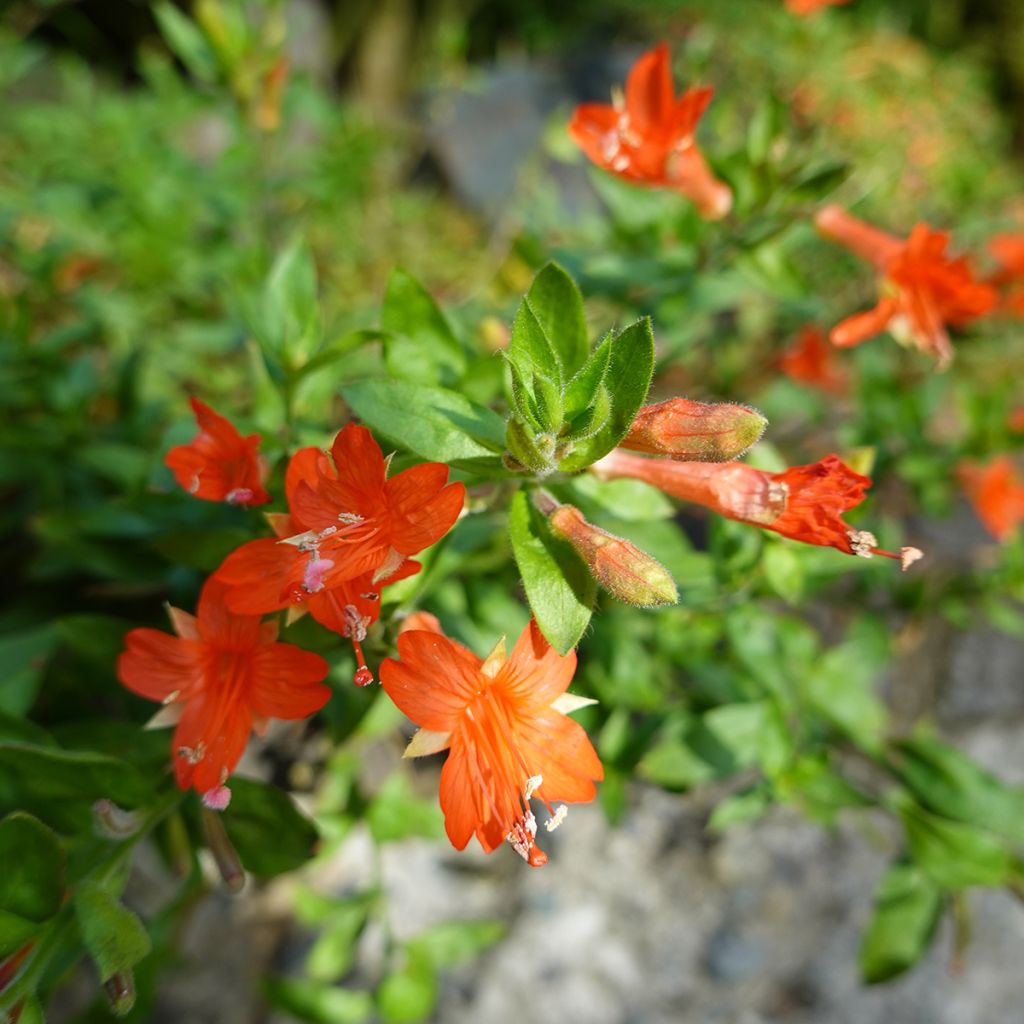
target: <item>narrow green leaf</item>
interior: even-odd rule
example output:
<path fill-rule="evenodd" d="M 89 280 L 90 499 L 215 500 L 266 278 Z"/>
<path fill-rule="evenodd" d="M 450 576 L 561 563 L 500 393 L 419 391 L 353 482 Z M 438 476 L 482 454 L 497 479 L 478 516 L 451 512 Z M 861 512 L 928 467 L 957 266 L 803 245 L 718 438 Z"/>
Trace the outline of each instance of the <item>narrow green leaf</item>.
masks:
<path fill-rule="evenodd" d="M 437 801 L 413 796 L 405 775 L 392 773 L 369 805 L 366 817 L 369 829 L 376 842 L 381 843 L 398 840 L 412 836 L 422 836 L 428 838 L 440 838 L 443 833 L 443 819 Z"/>
<path fill-rule="evenodd" d="M 65 884 L 65 856 L 57 835 L 31 814 L 16 812 L 0 821 L 0 914 L 0 958 L 13 953 L 45 922 L 58 912 L 63 900 Z"/>
<path fill-rule="evenodd" d="M 425 459 L 454 463 L 500 465 L 499 453 L 504 450 L 505 425 L 501 417 L 486 407 L 475 404 L 454 392 L 439 388 L 420 386 L 407 382 L 373 378 L 342 386 L 341 392 L 346 401 L 363 421 L 396 443 Z"/>
<path fill-rule="evenodd" d="M 216 81 L 218 74 L 218 62 L 215 54 L 204 35 L 195 23 L 169 2 L 159 2 L 152 7 L 159 29 L 169 47 L 193 75 L 202 82 L 209 83 Z"/>
<path fill-rule="evenodd" d="M 300 1020 L 316 1024 L 363 1024 L 371 1018 L 374 1009 L 372 996 L 366 992 L 302 980 L 266 978 L 263 982 L 263 990 L 270 1005 Z"/>
<path fill-rule="evenodd" d="M 1024 844 L 1024 789 L 1004 784 L 965 755 L 936 739 L 924 736 L 903 739 L 896 745 L 897 756 L 892 759 L 893 771 L 925 807 L 944 816 L 997 833 L 1018 844 Z"/>
<path fill-rule="evenodd" d="M 299 811 L 288 794 L 272 786 L 249 779 L 235 777 L 230 781 L 231 802 L 222 815 L 225 829 L 246 870 L 257 876 L 270 877 L 299 868 L 312 857 L 319 839 L 319 833 L 313 822 Z"/>
<path fill-rule="evenodd" d="M 561 385 L 564 372 L 560 361 L 543 327 L 525 297 L 517 310 L 513 323 L 510 342 L 505 356 L 518 373 L 525 385 L 537 374 L 548 377 Z"/>
<path fill-rule="evenodd" d="M 564 655 L 577 644 L 589 622 L 597 587 L 585 566 L 567 543 L 554 538 L 543 517 L 535 509 L 524 491 L 519 491 L 513 497 L 509 513 L 509 529 L 514 555 L 533 614 L 543 634 L 557 651 Z"/>
<path fill-rule="evenodd" d="M 429 962 L 423 957 L 411 955 L 403 969 L 384 978 L 377 990 L 376 1001 L 381 1020 L 385 1024 L 416 1024 L 427 1019 L 433 1011 L 437 1001 L 438 989 L 436 974 Z"/>
<path fill-rule="evenodd" d="M 466 366 L 465 353 L 449 322 L 428 291 L 404 269 L 397 268 L 391 273 L 381 311 L 381 325 L 385 333 L 385 358 L 389 371 L 397 378 L 433 384 L 452 383 L 460 377 Z"/>
<path fill-rule="evenodd" d="M 592 437 L 578 444 L 573 451 L 560 465 L 561 471 L 574 472 L 584 468 L 611 451 L 626 434 L 648 393 L 654 368 L 655 352 L 654 338 L 649 319 L 644 318 L 627 327 L 613 340 L 606 379 L 609 383 L 612 406 L 607 425 Z"/>
<path fill-rule="evenodd" d="M 876 891 L 873 911 L 861 943 L 859 958 L 861 974 L 866 983 L 877 983 L 887 981 L 914 966 L 925 953 L 934 934 L 942 906 L 942 894 L 938 887 L 916 866 L 903 864 L 891 866 L 881 880 Z"/>
<path fill-rule="evenodd" d="M 556 435 L 562 427 L 564 409 L 560 390 L 558 386 L 548 378 L 540 374 L 535 374 L 533 378 L 533 392 L 536 398 L 537 412 L 542 430 Z"/>
<path fill-rule="evenodd" d="M 498 942 L 507 930 L 504 923 L 497 920 L 455 920 L 436 925 L 419 933 L 406 944 L 410 953 L 425 960 L 436 970 L 449 969 L 471 959 Z"/>
<path fill-rule="evenodd" d="M 567 419 L 572 419 L 594 403 L 599 388 L 605 381 L 611 357 L 613 335 L 610 331 L 590 355 L 585 363 L 568 382 L 565 389 L 565 414 Z"/>
<path fill-rule="evenodd" d="M 526 301 L 538 320 L 561 366 L 564 380 L 568 380 L 586 361 L 589 349 L 588 334 L 581 293 L 570 275 L 557 263 L 548 263 L 536 276 L 527 294 Z"/>
<path fill-rule="evenodd" d="M 762 785 L 729 796 L 717 805 L 708 820 L 707 830 L 714 833 L 722 833 L 732 826 L 752 822 L 761 818 L 772 805 L 770 791 Z"/>
<path fill-rule="evenodd" d="M 128 972 L 150 952 L 151 946 L 149 935 L 137 915 L 123 906 L 115 896 L 96 882 L 85 881 L 76 888 L 73 897 L 74 910 L 83 942 L 97 966 L 101 982 L 106 982 L 115 974 Z"/>

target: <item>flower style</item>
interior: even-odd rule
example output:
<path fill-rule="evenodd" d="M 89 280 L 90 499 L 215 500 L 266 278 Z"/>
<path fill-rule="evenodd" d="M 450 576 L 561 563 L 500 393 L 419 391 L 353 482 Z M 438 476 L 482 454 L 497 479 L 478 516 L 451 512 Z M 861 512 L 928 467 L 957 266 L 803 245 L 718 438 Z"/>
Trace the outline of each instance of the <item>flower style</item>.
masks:
<path fill-rule="evenodd" d="M 418 571 L 418 565 L 407 558 L 438 541 L 455 522 L 463 506 L 465 490 L 461 483 L 447 483 L 448 467 L 438 463 L 424 463 L 387 478 L 388 463 L 368 429 L 348 423 L 335 438 L 330 458 L 315 449 L 305 449 L 292 459 L 286 481 L 290 513 L 272 518 L 277 537 L 249 542 L 228 556 L 214 575 L 227 586 L 227 602 L 232 611 L 253 615 L 294 606 L 305 606 L 322 623 L 358 640 L 374 617 L 381 583 L 392 582 Z"/>
<path fill-rule="evenodd" d="M 804 325 L 792 345 L 784 352 L 780 361 L 780 368 L 785 375 L 794 381 L 805 384 L 829 394 L 840 395 L 847 393 L 849 380 L 834 349 L 829 346 L 823 332 L 816 325 Z"/>
<path fill-rule="evenodd" d="M 712 464 L 639 458 L 616 449 L 589 468 L 604 479 L 633 478 L 646 481 L 678 499 L 698 503 L 727 518 L 768 529 L 804 543 L 832 547 L 849 554 L 868 558 L 875 554 L 900 560 L 904 570 L 921 557 L 919 549 L 906 547 L 898 554 L 880 549 L 872 532 L 851 529 L 842 519 L 843 514 L 861 503 L 872 480 L 854 471 L 833 454 L 814 464 L 789 468 L 781 473 L 770 473 L 739 462 Z"/>
<path fill-rule="evenodd" d="M 250 506 L 265 504 L 271 500 L 263 486 L 267 473 L 266 461 L 257 453 L 262 436 L 254 434 L 243 437 L 232 423 L 197 398 L 193 397 L 189 400 L 199 428 L 199 434 L 188 444 L 174 447 L 166 454 L 165 463 L 173 472 L 178 483 L 191 494 L 201 499 Z"/>
<path fill-rule="evenodd" d="M 401 711 L 420 727 L 410 743 L 405 756 L 419 756 L 450 749 L 440 780 L 440 801 L 448 837 L 456 849 L 463 850 L 474 833 L 488 854 L 506 841 L 533 866 L 543 865 L 548 857 L 535 843 L 537 824 L 529 803 L 533 796 L 544 802 L 551 816 L 545 826 L 550 832 L 565 818 L 566 806 L 552 807 L 554 801 L 589 802 L 595 795 L 594 782 L 603 779 L 603 768 L 584 730 L 566 714 L 591 702 L 566 693 L 576 667 L 575 652 L 558 656 L 532 620 L 507 656 L 503 639 L 483 662 L 469 650 L 436 631 L 404 630 L 398 637 L 399 659 L 386 659 L 381 668 L 382 686 Z"/>
<path fill-rule="evenodd" d="M 850 0 L 785 0 L 786 9 L 791 13 L 801 16 L 806 16 L 812 14 L 825 7 L 836 5 L 843 5 L 850 2 Z"/>
<path fill-rule="evenodd" d="M 979 518 L 993 537 L 1001 541 L 1007 540 L 1024 520 L 1024 479 L 1017 471 L 1012 458 L 1003 455 L 982 466 L 967 462 L 961 464 L 957 471 L 963 489 Z"/>
<path fill-rule="evenodd" d="M 593 103 L 577 106 L 569 125 L 569 134 L 595 164 L 629 181 L 679 191 L 693 202 L 702 216 L 708 219 L 721 219 L 732 207 L 732 194 L 729 187 L 714 177 L 695 141 L 695 129 L 713 95 L 712 87 L 691 88 L 675 97 L 667 45 L 663 43 L 639 57 L 628 75 L 624 98 L 616 98 L 614 105 Z"/>
<path fill-rule="evenodd" d="M 990 253 L 1000 265 L 1000 269 L 989 277 L 989 282 L 995 286 L 1004 288 L 1001 300 L 1001 308 L 1012 315 L 1024 317 L 1024 234 L 1000 234 L 989 240 L 988 248 Z"/>
<path fill-rule="evenodd" d="M 759 412 L 747 406 L 735 403 L 706 403 L 678 397 L 640 408 L 620 446 L 629 450 L 668 456 L 686 461 L 723 461 L 738 458 L 758 441 L 768 422 Z"/>
<path fill-rule="evenodd" d="M 277 622 L 261 622 L 258 616 L 236 614 L 225 604 L 225 587 L 210 577 L 201 592 L 195 617 L 175 608 L 168 609 L 176 637 L 153 629 L 135 629 L 126 634 L 125 647 L 117 662 L 117 674 L 123 685 L 134 693 L 166 705 L 151 725 L 176 725 L 172 744 L 176 779 L 180 789 L 195 788 L 209 807 L 222 810 L 230 796 L 224 783 L 236 767 L 252 730 L 262 735 L 270 718 L 303 719 L 323 707 L 331 693 L 321 682 L 329 669 L 325 659 L 290 644 L 276 642 Z"/>
<path fill-rule="evenodd" d="M 947 368 L 954 353 L 945 325 L 961 326 L 993 310 L 998 298 L 995 288 L 976 279 L 966 257 L 951 258 L 946 253 L 950 235 L 946 232 L 935 231 L 925 224 L 916 225 L 907 240 L 903 241 L 853 217 L 837 206 L 827 206 L 814 218 L 818 229 L 824 236 L 841 244 L 873 264 L 881 277 L 881 298 L 872 310 L 850 317 L 833 328 L 829 339 L 838 347 L 852 347 L 887 329 L 900 341 L 908 341 L 937 358 L 940 369 Z"/>

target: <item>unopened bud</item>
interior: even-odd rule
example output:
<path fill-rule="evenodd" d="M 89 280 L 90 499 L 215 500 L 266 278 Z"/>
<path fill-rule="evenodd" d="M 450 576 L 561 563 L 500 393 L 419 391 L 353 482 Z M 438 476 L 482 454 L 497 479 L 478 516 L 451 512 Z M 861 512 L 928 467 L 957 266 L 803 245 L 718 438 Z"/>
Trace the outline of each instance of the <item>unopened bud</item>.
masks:
<path fill-rule="evenodd" d="M 587 522 L 577 508 L 567 505 L 557 505 L 549 512 L 553 500 L 546 496 L 537 505 L 549 518 L 550 526 L 555 535 L 568 541 L 581 557 L 596 580 L 610 593 L 623 602 L 639 607 L 654 607 L 675 604 L 678 600 L 678 591 L 670 574 L 658 561 L 628 541 L 615 536 Z"/>
<path fill-rule="evenodd" d="M 110 800 L 105 798 L 96 801 L 93 805 L 93 819 L 96 830 L 102 837 L 118 840 L 126 838 L 134 834 L 139 829 L 141 822 L 139 815 L 134 812 L 125 810 L 119 807 Z"/>
<path fill-rule="evenodd" d="M 625 438 L 620 443 L 621 447 L 635 451 L 667 456 L 684 461 L 724 462 L 738 458 L 760 439 L 767 424 L 766 418 L 752 408 L 737 403 L 705 403 L 682 398 L 675 398 L 641 408 Z"/>

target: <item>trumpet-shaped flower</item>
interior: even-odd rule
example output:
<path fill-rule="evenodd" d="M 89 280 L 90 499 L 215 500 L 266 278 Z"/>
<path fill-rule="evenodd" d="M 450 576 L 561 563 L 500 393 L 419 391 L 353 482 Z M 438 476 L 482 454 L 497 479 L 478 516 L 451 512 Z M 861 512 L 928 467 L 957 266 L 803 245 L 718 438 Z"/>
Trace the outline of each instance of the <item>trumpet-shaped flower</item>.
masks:
<path fill-rule="evenodd" d="M 225 604 L 225 587 L 210 577 L 201 592 L 195 617 L 172 607 L 168 609 L 176 637 L 150 628 L 130 630 L 117 664 L 117 674 L 123 685 L 134 693 L 166 705 L 151 724 L 176 724 L 173 740 L 175 774 L 179 787 L 198 790 L 208 805 L 221 810 L 229 797 L 224 785 L 240 759 L 252 730 L 262 735 L 270 718 L 302 719 L 323 707 L 331 693 L 321 682 L 329 667 L 322 657 L 289 644 L 276 642 L 277 622 L 261 622 L 258 616 L 236 614 Z"/>
<path fill-rule="evenodd" d="M 440 800 L 448 836 L 455 849 L 463 850 L 474 834 L 488 854 L 506 841 L 533 866 L 541 866 L 548 858 L 535 842 L 537 824 L 529 802 L 534 796 L 545 804 L 551 814 L 546 826 L 550 832 L 565 817 L 565 806 L 553 807 L 554 802 L 587 802 L 595 796 L 594 782 L 603 778 L 603 768 L 584 730 L 565 715 L 589 702 L 566 693 L 576 667 L 575 652 L 560 657 L 550 646 L 534 622 L 529 624 L 508 656 L 502 639 L 485 661 L 436 630 L 404 630 L 398 637 L 399 659 L 386 659 L 381 668 L 382 686 L 401 711 L 420 727 L 409 746 L 406 757 L 450 750 L 441 775 Z"/>
<path fill-rule="evenodd" d="M 998 540 L 1007 540 L 1024 520 L 1024 478 L 1017 471 L 1012 458 L 1004 455 L 994 459 L 986 465 L 964 462 L 958 468 L 958 475 L 962 486 L 977 515 L 991 535 Z"/>
<path fill-rule="evenodd" d="M 741 463 L 693 463 L 636 457 L 617 449 L 591 466 L 591 471 L 605 479 L 630 478 L 644 480 L 680 500 L 694 502 L 728 518 L 758 526 L 805 543 L 836 548 L 844 553 L 867 557 L 877 554 L 900 560 L 904 569 L 922 556 L 916 548 L 903 548 L 898 555 L 878 548 L 876 538 L 870 532 L 852 529 L 841 517 L 861 503 L 872 480 L 854 471 L 833 454 L 816 463 L 790 468 L 781 473 L 772 473 Z"/>
<path fill-rule="evenodd" d="M 613 104 L 588 103 L 577 106 L 569 125 L 569 133 L 591 161 L 627 181 L 678 191 L 691 200 L 704 218 L 715 219 L 723 217 L 731 210 L 732 194 L 729 187 L 714 177 L 695 141 L 696 126 L 714 94 L 711 87 L 690 88 L 676 98 L 674 90 L 667 47 L 664 43 L 641 55 L 628 74 L 624 96 Z"/>
<path fill-rule="evenodd" d="M 174 447 L 166 454 L 165 463 L 173 472 L 178 483 L 191 494 L 201 499 L 250 506 L 265 504 L 271 499 L 262 486 L 267 474 L 266 461 L 257 453 L 262 436 L 254 434 L 243 437 L 232 423 L 193 396 L 190 401 L 199 429 L 197 436 L 188 444 Z"/>
<path fill-rule="evenodd" d="M 360 606 L 357 597 L 376 592 L 376 585 L 417 571 L 407 558 L 438 541 L 461 513 L 465 491 L 462 483 L 447 483 L 448 467 L 438 463 L 419 464 L 389 478 L 382 451 L 366 428 L 349 424 L 338 433 L 331 450 L 331 458 L 310 448 L 296 456 L 289 468 L 289 516 L 273 519 L 278 537 L 250 542 L 229 555 L 215 575 L 227 586 L 227 604 L 238 613 L 256 614 L 309 603 L 309 610 L 332 628 L 330 605 L 344 613 L 349 605 Z"/>
<path fill-rule="evenodd" d="M 905 241 L 854 218 L 836 205 L 820 210 L 815 219 L 820 232 L 873 264 L 881 278 L 881 298 L 873 309 L 846 319 L 831 330 L 830 340 L 840 347 L 852 347 L 887 329 L 900 341 L 910 343 L 935 357 L 941 369 L 947 367 L 954 356 L 946 325 L 961 326 L 993 310 L 998 300 L 997 292 L 992 286 L 977 280 L 966 257 L 953 258 L 946 254 L 950 235 L 919 223 Z"/>

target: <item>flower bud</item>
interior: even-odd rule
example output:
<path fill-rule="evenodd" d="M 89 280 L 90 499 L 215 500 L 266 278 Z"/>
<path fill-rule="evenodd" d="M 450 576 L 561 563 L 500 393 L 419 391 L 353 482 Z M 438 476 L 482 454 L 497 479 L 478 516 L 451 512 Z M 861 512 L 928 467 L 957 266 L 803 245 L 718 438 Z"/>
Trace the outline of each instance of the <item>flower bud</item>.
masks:
<path fill-rule="evenodd" d="M 737 458 L 759 440 L 767 424 L 765 417 L 750 407 L 733 403 L 705 403 L 682 398 L 672 399 L 640 409 L 627 435 L 619 444 L 624 448 L 649 454 L 666 455 L 682 461 L 723 462 Z"/>
<path fill-rule="evenodd" d="M 555 535 L 568 541 L 583 560 L 594 577 L 608 592 L 623 602 L 639 607 L 655 607 L 675 604 L 678 600 L 678 592 L 672 576 L 658 561 L 628 541 L 617 537 L 587 522 L 579 510 L 571 505 L 559 505 L 544 494 L 537 503 L 540 510 L 548 516 L 550 526 Z"/>
<path fill-rule="evenodd" d="M 133 974 L 130 969 L 113 974 L 104 984 L 104 989 L 112 1012 L 118 1017 L 127 1015 L 135 1005 L 136 993 Z"/>

